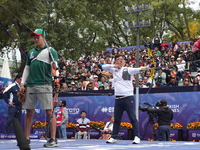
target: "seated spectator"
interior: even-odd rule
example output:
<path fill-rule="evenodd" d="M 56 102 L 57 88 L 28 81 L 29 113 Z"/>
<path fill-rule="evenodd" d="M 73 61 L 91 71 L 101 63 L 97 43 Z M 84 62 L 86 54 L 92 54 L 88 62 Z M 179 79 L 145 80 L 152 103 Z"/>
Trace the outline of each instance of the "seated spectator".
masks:
<path fill-rule="evenodd" d="M 104 84 L 99 84 L 99 88 L 97 89 L 101 90 L 105 90 Z"/>
<path fill-rule="evenodd" d="M 200 69 L 199 71 L 198 69 L 196 78 L 200 81 Z"/>
<path fill-rule="evenodd" d="M 161 67 L 163 70 L 166 66 L 167 64 L 164 60 L 160 62 L 159 67 Z"/>
<path fill-rule="evenodd" d="M 156 73 L 154 78 L 157 84 L 159 82 L 160 84 L 159 85 L 162 87 L 166 85 L 166 73 L 165 72 L 163 72 L 162 68 L 159 68 L 157 73 Z M 157 85 L 158 85 L 158 84 Z"/>
<path fill-rule="evenodd" d="M 98 83 L 98 76 L 96 75 L 94 75 L 90 77 L 89 80 L 92 84 L 93 82 L 93 86 L 97 88 L 98 88 L 99 84 Z M 93 79 L 92 80 L 92 78 L 93 78 Z"/>
<path fill-rule="evenodd" d="M 70 91 L 76 91 L 77 90 L 75 82 L 71 82 L 71 86 L 72 90 Z"/>
<path fill-rule="evenodd" d="M 94 84 L 92 83 L 88 83 L 86 91 L 87 90 L 98 90 L 98 88 L 94 87 Z"/>
<path fill-rule="evenodd" d="M 98 77 L 98 81 L 101 81 L 102 74 L 100 69 L 98 69 L 96 70 L 96 74 Z"/>
<path fill-rule="evenodd" d="M 189 70 L 187 69 L 185 69 L 184 74 L 183 72 L 182 78 L 187 78 L 191 81 L 192 76 Z"/>
<path fill-rule="evenodd" d="M 143 84 L 147 87 L 151 87 L 151 83 L 149 82 L 148 81 L 148 77 L 145 76 L 143 79 Z"/>
<path fill-rule="evenodd" d="M 98 83 L 100 84 L 98 85 L 103 84 L 105 89 L 108 89 L 108 83 L 106 83 L 106 77 L 104 76 L 101 77 L 101 82 Z"/>
<path fill-rule="evenodd" d="M 148 88 L 146 87 L 148 86 L 144 85 L 143 80 L 142 78 L 139 78 L 138 82 L 140 83 L 138 84 L 139 88 Z"/>
<path fill-rule="evenodd" d="M 191 86 L 190 79 L 188 78 L 184 78 L 183 81 L 183 86 Z"/>
<path fill-rule="evenodd" d="M 65 92 L 68 91 L 68 88 L 66 83 L 62 83 L 61 86 L 60 90 L 61 92 Z"/>
<path fill-rule="evenodd" d="M 66 61 L 64 57 L 63 56 L 61 57 L 60 58 L 58 62 L 58 66 L 59 68 L 63 68 L 63 66 L 66 66 Z"/>
<path fill-rule="evenodd" d="M 166 51 L 168 48 L 169 44 L 165 42 L 167 41 L 165 40 L 164 39 L 161 45 L 161 47 L 164 47 Z"/>
<path fill-rule="evenodd" d="M 196 62 L 192 62 L 196 60 L 196 56 L 193 54 L 192 50 L 189 50 L 188 52 L 188 56 L 186 57 L 187 67 L 188 69 L 189 67 L 190 71 L 197 71 Z"/>
<path fill-rule="evenodd" d="M 164 72 L 166 73 L 166 83 L 170 82 L 170 72 L 168 64 L 163 71 Z"/>
<path fill-rule="evenodd" d="M 90 127 L 90 120 L 87 118 L 86 117 L 87 114 L 86 111 L 83 110 L 83 112 L 82 110 L 80 114 L 81 116 L 82 117 L 77 120 L 76 128 L 78 135 L 78 139 L 87 139 L 88 134 L 88 130 Z"/>
<path fill-rule="evenodd" d="M 70 72 L 72 76 L 75 75 L 76 71 L 77 73 L 78 71 L 77 65 L 73 64 L 72 65 L 72 69 L 71 67 Z"/>
<path fill-rule="evenodd" d="M 181 79 L 185 69 L 185 64 L 181 63 L 182 61 L 182 59 L 181 58 L 177 58 L 176 67 L 177 65 L 178 70 L 177 74 L 179 81 Z"/>
<path fill-rule="evenodd" d="M 199 84 L 199 79 L 196 77 L 195 77 L 192 82 L 193 86 L 198 86 Z"/>
<path fill-rule="evenodd" d="M 171 77 L 170 82 L 166 85 L 169 87 L 173 87 L 178 86 L 178 84 L 176 80 L 176 78 Z"/>
<path fill-rule="evenodd" d="M 113 114 L 111 117 L 111 120 L 108 122 L 106 124 L 103 130 L 101 130 L 102 134 L 102 139 L 109 139 L 113 130 L 114 118 Z"/>

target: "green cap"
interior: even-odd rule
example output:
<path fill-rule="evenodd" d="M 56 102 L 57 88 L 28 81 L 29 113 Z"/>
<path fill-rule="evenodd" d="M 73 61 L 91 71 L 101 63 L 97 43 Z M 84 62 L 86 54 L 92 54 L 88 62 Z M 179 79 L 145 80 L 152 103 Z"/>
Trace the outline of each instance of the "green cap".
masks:
<path fill-rule="evenodd" d="M 163 55 L 166 57 L 169 55 L 167 54 Z"/>
<path fill-rule="evenodd" d="M 42 35 L 46 36 L 46 32 L 42 29 L 36 29 L 34 32 L 30 33 L 30 37 L 33 37 L 35 35 Z"/>
<path fill-rule="evenodd" d="M 104 87 L 104 84 L 100 84 L 99 87 Z"/>

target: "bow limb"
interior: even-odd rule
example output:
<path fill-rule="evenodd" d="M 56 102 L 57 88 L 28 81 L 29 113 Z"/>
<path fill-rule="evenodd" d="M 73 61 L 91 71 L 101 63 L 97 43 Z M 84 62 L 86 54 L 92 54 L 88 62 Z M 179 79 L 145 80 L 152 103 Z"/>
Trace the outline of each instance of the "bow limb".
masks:
<path fill-rule="evenodd" d="M 55 60 L 52 53 L 46 40 L 44 36 L 44 29 L 42 35 L 45 45 L 46 44 L 48 50 L 50 55 L 50 59 L 52 60 L 51 66 L 52 70 L 51 72 L 53 76 L 53 86 L 54 92 L 52 93 L 56 93 L 54 95 L 53 108 L 55 108 L 57 104 L 58 100 L 58 98 L 60 86 L 58 78 L 56 78 L 58 75 L 58 65 L 56 60 L 55 62 Z"/>

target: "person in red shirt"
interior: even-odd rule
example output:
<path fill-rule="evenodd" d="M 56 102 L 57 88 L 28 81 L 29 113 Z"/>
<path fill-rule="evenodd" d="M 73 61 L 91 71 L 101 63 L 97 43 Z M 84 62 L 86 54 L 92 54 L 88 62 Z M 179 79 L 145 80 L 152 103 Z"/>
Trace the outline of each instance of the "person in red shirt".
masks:
<path fill-rule="evenodd" d="M 161 45 L 161 47 L 165 47 L 165 49 L 168 49 L 169 44 L 165 42 L 167 41 L 165 40 L 164 39 Z"/>

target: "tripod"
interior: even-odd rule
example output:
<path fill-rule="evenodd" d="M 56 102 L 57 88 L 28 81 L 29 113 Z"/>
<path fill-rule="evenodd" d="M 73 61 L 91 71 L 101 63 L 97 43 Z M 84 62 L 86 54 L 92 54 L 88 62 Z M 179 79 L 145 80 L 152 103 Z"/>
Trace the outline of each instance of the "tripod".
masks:
<path fill-rule="evenodd" d="M 154 142 L 156 140 L 156 131 L 153 125 L 154 125 L 154 118 L 156 118 L 156 115 L 151 113 L 148 113 L 149 117 L 143 136 L 142 136 L 142 140 L 144 140 L 144 137 L 145 137 L 146 132 L 149 125 L 149 124 L 151 125 L 152 138 Z M 153 127 L 153 129 L 152 128 Z M 152 130 L 153 130 L 153 131 Z"/>

